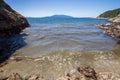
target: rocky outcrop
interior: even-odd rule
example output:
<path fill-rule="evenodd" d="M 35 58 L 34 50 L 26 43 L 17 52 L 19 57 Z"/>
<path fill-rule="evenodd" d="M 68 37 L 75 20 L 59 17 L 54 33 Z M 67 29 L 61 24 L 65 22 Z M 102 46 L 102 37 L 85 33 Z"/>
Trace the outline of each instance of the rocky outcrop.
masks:
<path fill-rule="evenodd" d="M 120 44 L 120 23 L 112 23 L 108 24 L 101 24 L 99 25 L 101 29 L 103 29 L 106 34 L 114 39 L 118 40 L 117 41 L 117 44 Z"/>
<path fill-rule="evenodd" d="M 120 23 L 120 13 L 117 17 L 111 18 L 108 20 L 111 22 Z"/>
<path fill-rule="evenodd" d="M 112 23 L 108 24 L 103 24 L 99 25 L 101 29 L 103 29 L 105 33 L 113 38 L 118 39 L 120 39 L 120 23 Z"/>
<path fill-rule="evenodd" d="M 101 29 L 103 29 L 107 35 L 111 36 L 113 38 L 117 39 L 119 44 L 120 44 L 120 14 L 117 14 L 119 15 L 115 14 L 120 11 L 120 9 L 116 9 L 118 10 L 114 10 L 109 13 L 112 15 L 116 15 L 118 15 L 112 18 L 110 18 L 107 20 L 111 23 L 107 24 L 103 24 L 99 25 Z M 116 12 L 116 11 L 117 11 L 118 12 Z M 106 13 L 105 12 L 105 14 L 106 14 Z"/>
<path fill-rule="evenodd" d="M 20 14 L 15 11 L 7 4 L 2 0 L 0 0 L 0 34 L 6 35 L 10 35 L 18 33 L 20 33 L 24 28 L 29 27 L 29 25 L 26 19 Z"/>

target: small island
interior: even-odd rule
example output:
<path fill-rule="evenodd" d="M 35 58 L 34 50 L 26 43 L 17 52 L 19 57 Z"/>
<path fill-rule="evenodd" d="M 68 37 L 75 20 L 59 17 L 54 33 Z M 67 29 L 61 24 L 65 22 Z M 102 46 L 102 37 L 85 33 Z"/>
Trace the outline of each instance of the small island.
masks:
<path fill-rule="evenodd" d="M 64 15 L 52 15 L 54 16 L 44 17 L 47 18 L 74 18 L 72 16 Z"/>

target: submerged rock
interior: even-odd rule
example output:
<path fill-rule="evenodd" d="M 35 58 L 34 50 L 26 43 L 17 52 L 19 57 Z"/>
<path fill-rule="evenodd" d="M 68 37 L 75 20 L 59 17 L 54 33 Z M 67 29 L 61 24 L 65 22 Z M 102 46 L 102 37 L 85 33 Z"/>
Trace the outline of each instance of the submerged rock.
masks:
<path fill-rule="evenodd" d="M 100 72 L 98 75 L 98 80 L 120 80 L 120 75 L 113 72 Z"/>
<path fill-rule="evenodd" d="M 89 66 L 84 66 L 86 67 L 78 67 L 78 69 L 77 70 L 86 77 L 93 78 L 91 79 L 97 80 L 97 78 L 95 70 Z"/>
<path fill-rule="evenodd" d="M 53 79 L 53 80 L 120 80 L 120 75 L 116 73 L 112 72 L 99 72 L 97 75 L 97 79 L 93 78 L 87 77 L 86 76 L 82 74 L 77 74 L 79 73 L 75 74 L 76 73 L 72 74 L 71 74 L 57 78 L 58 79 Z M 36 75 L 32 75 L 26 78 L 24 78 L 21 76 L 19 75 L 21 74 L 15 73 L 11 74 L 10 76 L 3 78 L 0 79 L 1 80 L 52 80 L 52 79 L 49 79 L 40 78 L 40 76 Z"/>
<path fill-rule="evenodd" d="M 24 28 L 29 27 L 29 25 L 26 19 L 20 14 L 15 11 L 7 4 L 2 0 L 0 0 L 0 34 L 6 35 L 10 35 L 18 33 L 20 33 Z"/>
<path fill-rule="evenodd" d="M 89 78 L 87 78 L 83 75 L 78 76 L 74 75 L 71 75 L 71 77 L 68 77 L 64 76 L 66 77 L 61 77 L 55 80 L 120 80 L 120 75 L 116 73 L 108 72 L 101 72 L 99 73 L 98 74 L 97 79 Z"/>
<path fill-rule="evenodd" d="M 23 79 L 18 73 L 14 73 L 12 74 L 7 78 L 4 80 L 23 80 Z"/>
<path fill-rule="evenodd" d="M 38 76 L 36 75 L 32 75 L 30 76 L 25 80 L 40 80 Z"/>
<path fill-rule="evenodd" d="M 0 63 L 0 68 L 8 64 L 8 62 L 6 61 L 2 63 Z"/>

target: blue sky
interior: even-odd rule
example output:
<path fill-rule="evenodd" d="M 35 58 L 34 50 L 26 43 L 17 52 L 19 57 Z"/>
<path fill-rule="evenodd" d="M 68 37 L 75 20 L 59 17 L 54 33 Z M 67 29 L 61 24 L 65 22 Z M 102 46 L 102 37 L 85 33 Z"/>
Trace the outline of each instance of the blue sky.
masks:
<path fill-rule="evenodd" d="M 41 17 L 48 16 L 56 14 L 61 14 L 68 15 L 76 17 L 95 17 L 104 12 L 105 11 L 114 9 L 119 8 L 120 8 L 120 0 L 5 0 L 10 6 L 18 12 L 27 17 Z"/>

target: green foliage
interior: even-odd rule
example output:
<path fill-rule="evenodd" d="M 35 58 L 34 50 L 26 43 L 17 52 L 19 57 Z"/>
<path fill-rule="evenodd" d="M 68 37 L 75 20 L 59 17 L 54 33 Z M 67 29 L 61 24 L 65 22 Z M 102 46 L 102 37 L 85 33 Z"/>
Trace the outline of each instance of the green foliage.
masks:
<path fill-rule="evenodd" d="M 108 18 L 112 18 L 118 16 L 120 13 L 120 7 L 119 9 L 111 10 L 107 11 L 100 15 L 99 16 L 99 17 Z"/>

